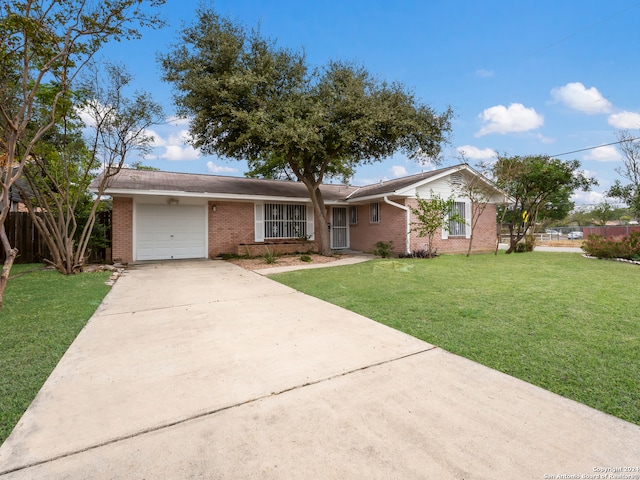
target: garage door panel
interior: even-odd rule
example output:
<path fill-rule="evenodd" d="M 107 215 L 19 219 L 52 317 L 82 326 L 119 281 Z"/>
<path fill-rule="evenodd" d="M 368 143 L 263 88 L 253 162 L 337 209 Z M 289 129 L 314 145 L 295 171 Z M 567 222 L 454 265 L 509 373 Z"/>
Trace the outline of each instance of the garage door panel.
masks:
<path fill-rule="evenodd" d="M 136 211 L 136 260 L 154 260 L 200 258 L 206 258 L 206 209 L 202 206 L 183 206 L 151 205 L 139 204 Z"/>

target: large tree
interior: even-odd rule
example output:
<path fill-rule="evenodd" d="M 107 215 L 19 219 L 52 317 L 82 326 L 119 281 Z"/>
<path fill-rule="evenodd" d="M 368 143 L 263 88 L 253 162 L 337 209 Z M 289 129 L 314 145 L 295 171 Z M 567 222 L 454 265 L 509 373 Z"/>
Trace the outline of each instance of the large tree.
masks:
<path fill-rule="evenodd" d="M 136 38 L 140 36 L 139 29 L 146 26 L 157 26 L 161 24 L 152 7 L 163 4 L 165 0 L 114 0 L 107 2 L 88 2 L 84 0 L 4 0 L 0 6 L 0 146 L 3 150 L 0 165 L 0 241 L 6 253 L 6 258 L 0 277 L 0 308 L 9 273 L 18 252 L 10 243 L 3 224 L 9 212 L 9 191 L 22 174 L 26 164 L 31 160 L 34 146 L 55 124 L 58 118 L 58 108 L 67 98 L 75 80 L 86 64 L 107 41 Z M 56 90 L 49 100 L 49 105 L 36 108 L 37 98 L 45 84 L 54 86 Z"/>
<path fill-rule="evenodd" d="M 630 182 L 625 185 L 617 179 L 614 184 L 607 192 L 607 196 L 618 199 L 626 203 L 635 217 L 640 219 L 640 142 L 638 138 L 633 135 L 627 130 L 622 130 L 617 135 L 619 142 L 618 147 L 623 155 L 623 166 L 616 168 L 616 172 Z"/>
<path fill-rule="evenodd" d="M 125 93 L 133 78 L 124 67 L 107 63 L 102 69 L 94 65 L 80 83 L 80 95 L 65 108 L 60 108 L 59 121 L 34 145 L 30 162 L 23 169 L 29 188 L 21 188 L 21 196 L 33 221 L 48 245 L 51 256 L 48 260 L 60 273 L 70 274 L 82 271 L 98 209 L 109 180 L 122 169 L 129 154 L 134 151 L 147 152 L 152 139 L 146 132 L 149 127 L 162 121 L 162 110 L 145 92 L 137 92 L 129 99 Z M 104 172 L 95 188 L 95 194 L 91 195 L 87 189 L 99 170 Z"/>
<path fill-rule="evenodd" d="M 252 175 L 297 179 L 307 187 L 317 218 L 322 226 L 327 224 L 327 213 L 319 186 L 329 177 L 350 178 L 358 165 L 381 160 L 400 150 L 413 158 L 428 158 L 436 160 L 450 130 L 451 110 L 439 113 L 419 102 L 403 85 L 378 81 L 362 67 L 350 63 L 332 62 L 321 68 L 311 69 L 303 54 L 279 47 L 274 42 L 221 17 L 213 9 L 198 9 L 196 23 L 182 31 L 181 42 L 160 58 L 165 80 L 173 84 L 179 113 L 191 118 L 190 128 L 194 146 L 206 153 L 247 161 Z M 330 253 L 329 230 L 321 227 L 318 232 L 323 255 Z"/>
<path fill-rule="evenodd" d="M 587 191 L 598 182 L 589 178 L 580 169 L 580 162 L 576 160 L 564 161 L 541 155 L 542 156 L 527 156 L 499 157 L 493 166 L 493 173 L 496 184 L 511 196 L 513 202 L 503 213 L 503 221 L 508 225 L 510 236 L 510 243 L 506 253 L 514 252 L 517 244 L 523 240 L 532 226 L 535 226 L 542 210 L 550 212 L 554 210 L 554 204 L 564 204 L 569 202 L 570 197 L 576 189 Z"/>

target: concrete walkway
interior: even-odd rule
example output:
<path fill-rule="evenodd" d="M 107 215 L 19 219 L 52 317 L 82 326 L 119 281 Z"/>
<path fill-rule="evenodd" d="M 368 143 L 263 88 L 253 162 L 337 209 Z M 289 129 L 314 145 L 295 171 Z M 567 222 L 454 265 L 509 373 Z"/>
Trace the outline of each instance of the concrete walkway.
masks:
<path fill-rule="evenodd" d="M 507 478 L 530 479 L 556 478 L 560 475 L 594 475 L 599 468 L 640 467 L 640 428 L 444 351 L 368 319 L 300 293 L 257 274 L 220 260 L 145 265 L 122 276 L 93 317 L 76 339 L 0 451 L 0 479 L 391 479 L 486 479 Z"/>

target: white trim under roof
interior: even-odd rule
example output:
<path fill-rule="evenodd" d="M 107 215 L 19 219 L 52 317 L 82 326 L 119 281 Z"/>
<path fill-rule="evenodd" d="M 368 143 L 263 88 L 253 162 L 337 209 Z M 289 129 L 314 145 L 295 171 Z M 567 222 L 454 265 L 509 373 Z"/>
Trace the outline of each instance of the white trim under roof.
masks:
<path fill-rule="evenodd" d="M 102 194 L 105 196 L 128 196 L 132 197 L 153 196 L 184 197 L 199 198 L 215 200 L 228 200 L 248 202 L 260 202 L 264 201 L 268 202 L 289 203 L 293 202 L 304 203 L 311 203 L 310 197 L 306 196 L 297 197 L 285 196 L 247 195 L 237 194 L 214 193 L 204 192 L 191 192 L 163 190 L 143 190 L 121 189 L 108 189 Z M 348 202 L 341 200 L 325 200 L 325 205 L 348 205 Z M 97 190 L 89 189 L 93 193 L 97 193 Z"/>

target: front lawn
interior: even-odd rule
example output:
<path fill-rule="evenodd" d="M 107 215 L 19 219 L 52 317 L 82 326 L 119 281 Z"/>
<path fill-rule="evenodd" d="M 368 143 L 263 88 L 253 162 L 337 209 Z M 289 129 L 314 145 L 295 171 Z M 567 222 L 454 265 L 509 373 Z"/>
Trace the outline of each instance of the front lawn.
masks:
<path fill-rule="evenodd" d="M 0 444 L 5 440 L 62 356 L 99 305 L 110 288 L 105 284 L 109 277 L 109 272 L 87 273 L 64 276 L 53 270 L 42 270 L 42 265 L 14 265 L 4 298 L 4 306 L 0 313 Z"/>
<path fill-rule="evenodd" d="M 497 257 L 491 254 L 467 257 L 451 255 L 430 259 L 382 259 L 349 266 L 298 271 L 273 275 L 273 279 L 306 293 L 336 304 L 455 353 L 636 424 L 640 425 L 640 266 L 609 261 L 585 259 L 578 253 L 537 252 L 507 255 L 501 252 Z"/>

